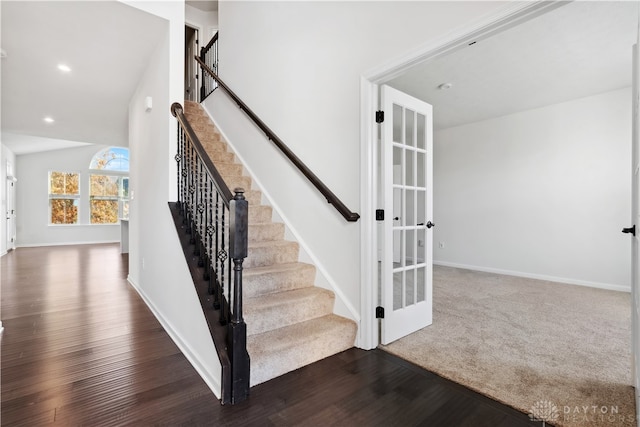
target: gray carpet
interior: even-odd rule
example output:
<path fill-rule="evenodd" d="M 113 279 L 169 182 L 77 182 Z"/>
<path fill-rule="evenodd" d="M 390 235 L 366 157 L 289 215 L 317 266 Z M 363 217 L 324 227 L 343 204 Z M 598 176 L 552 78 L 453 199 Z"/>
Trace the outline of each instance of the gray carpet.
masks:
<path fill-rule="evenodd" d="M 631 369 L 630 294 L 522 278 L 438 266 L 434 266 L 433 325 L 382 348 L 438 374 L 527 413 L 534 419 L 558 426 L 635 426 L 635 405 Z"/>

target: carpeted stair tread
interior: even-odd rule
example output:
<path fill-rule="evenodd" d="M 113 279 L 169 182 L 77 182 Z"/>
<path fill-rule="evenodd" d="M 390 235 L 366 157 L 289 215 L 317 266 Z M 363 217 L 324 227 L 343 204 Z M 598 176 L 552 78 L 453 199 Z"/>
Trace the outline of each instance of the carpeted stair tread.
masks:
<path fill-rule="evenodd" d="M 249 298 L 245 298 L 243 302 L 243 312 L 245 321 L 247 325 L 247 335 L 253 335 L 258 334 L 330 314 L 333 310 L 334 298 L 333 292 L 317 287 L 308 287 Z"/>
<path fill-rule="evenodd" d="M 262 223 L 250 223 L 249 225 L 248 236 L 249 242 L 260 242 L 282 240 L 284 236 L 284 224 L 272 222 L 266 222 Z"/>
<path fill-rule="evenodd" d="M 235 157 L 234 153 L 227 151 L 218 151 L 214 152 L 210 151 L 206 151 L 207 153 L 210 157 L 214 164 L 216 164 L 219 162 L 225 162 L 230 163 L 235 161 Z"/>
<path fill-rule="evenodd" d="M 248 343 L 248 350 L 251 360 L 251 387 L 266 381 L 350 348 L 354 345 L 356 333 L 356 324 L 351 320 L 332 314 L 252 336 Z"/>
<path fill-rule="evenodd" d="M 310 287 L 314 285 L 316 271 L 313 265 L 299 262 L 295 262 L 248 268 L 243 271 L 243 297 L 247 298 L 306 287 Z"/>
<path fill-rule="evenodd" d="M 248 255 L 244 263 L 245 268 L 295 262 L 298 261 L 299 246 L 297 242 L 280 240 L 271 242 L 249 242 Z"/>
<path fill-rule="evenodd" d="M 229 188 L 233 191 L 234 188 L 242 188 L 246 191 L 250 189 L 252 185 L 252 178 L 245 176 L 235 176 L 225 175 L 221 173 L 223 179 Z"/>
<path fill-rule="evenodd" d="M 272 217 L 272 207 L 265 205 L 255 205 L 249 207 L 249 222 L 262 223 L 266 222 L 271 221 Z M 229 189 L 233 192 L 233 188 Z"/>
<path fill-rule="evenodd" d="M 256 206 L 262 205 L 262 192 L 259 190 L 249 189 L 245 189 L 245 193 L 244 194 L 246 199 L 249 203 L 249 209 Z"/>
<path fill-rule="evenodd" d="M 243 172 L 242 165 L 236 163 L 228 162 L 215 162 L 215 166 L 219 173 L 223 176 L 242 176 Z"/>

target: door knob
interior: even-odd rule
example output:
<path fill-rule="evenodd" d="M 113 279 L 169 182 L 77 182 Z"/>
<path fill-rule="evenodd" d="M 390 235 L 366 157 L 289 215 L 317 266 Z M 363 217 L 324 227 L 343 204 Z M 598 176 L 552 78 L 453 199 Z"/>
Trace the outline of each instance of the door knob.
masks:
<path fill-rule="evenodd" d="M 624 233 L 629 233 L 633 235 L 634 237 L 636 234 L 636 229 L 635 224 L 631 227 L 627 228 L 623 228 L 622 231 Z"/>
<path fill-rule="evenodd" d="M 430 228 L 435 227 L 435 224 L 430 221 L 428 221 L 426 225 L 426 227 L 430 229 Z"/>

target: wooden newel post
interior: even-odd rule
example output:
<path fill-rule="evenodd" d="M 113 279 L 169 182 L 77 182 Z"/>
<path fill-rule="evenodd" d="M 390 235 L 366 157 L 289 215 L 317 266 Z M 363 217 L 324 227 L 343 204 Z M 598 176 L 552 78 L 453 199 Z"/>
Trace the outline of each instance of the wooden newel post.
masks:
<path fill-rule="evenodd" d="M 231 311 L 231 321 L 229 325 L 228 344 L 231 356 L 232 378 L 232 403 L 237 403 L 246 399 L 249 394 L 250 362 L 248 353 L 246 349 L 246 326 L 242 313 L 242 280 L 243 262 L 248 254 L 248 203 L 244 195 L 244 189 L 236 188 L 234 197 L 230 203 L 230 255 L 234 264 L 234 281 Z"/>

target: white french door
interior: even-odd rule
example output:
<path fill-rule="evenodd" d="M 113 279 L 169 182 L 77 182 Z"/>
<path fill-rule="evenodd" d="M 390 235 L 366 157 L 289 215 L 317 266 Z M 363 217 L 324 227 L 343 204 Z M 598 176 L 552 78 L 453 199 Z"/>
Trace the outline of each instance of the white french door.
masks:
<path fill-rule="evenodd" d="M 382 86 L 382 104 L 385 117 L 382 127 L 382 160 L 385 214 L 382 267 L 382 302 L 385 313 L 382 325 L 382 344 L 387 344 L 431 324 L 432 320 L 432 191 L 433 142 L 432 137 L 432 106 L 388 86 Z"/>
<path fill-rule="evenodd" d="M 7 240 L 6 245 L 7 251 L 15 249 L 16 245 L 16 225 L 15 218 L 16 220 L 15 209 L 15 186 L 16 180 L 13 174 L 13 166 L 9 160 L 6 163 L 6 238 Z"/>
<path fill-rule="evenodd" d="M 632 203 L 631 220 L 634 225 L 622 231 L 627 232 L 632 232 L 632 324 L 632 340 L 633 370 L 637 411 L 637 415 L 640 416 L 640 290 L 640 244 L 639 240 L 640 214 L 640 61 L 638 49 L 638 43 L 633 48 L 632 129 Z"/>

